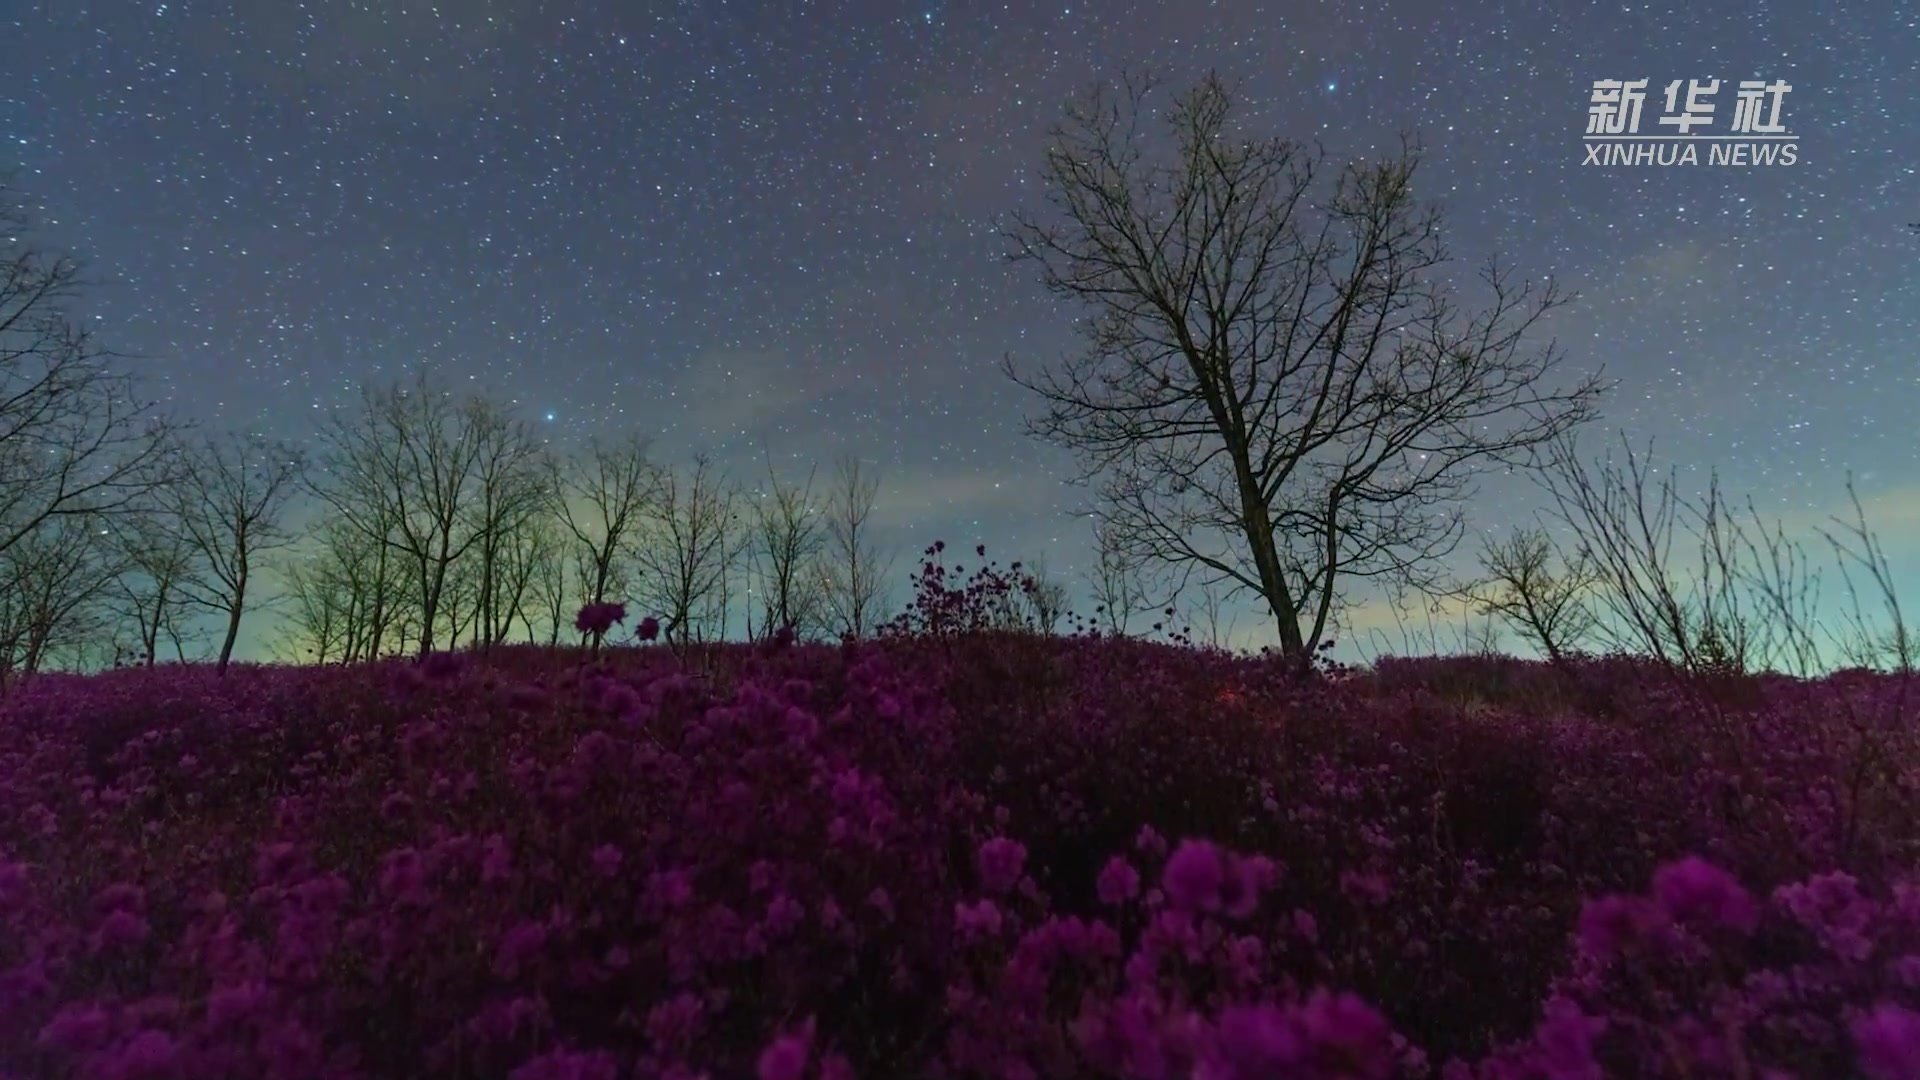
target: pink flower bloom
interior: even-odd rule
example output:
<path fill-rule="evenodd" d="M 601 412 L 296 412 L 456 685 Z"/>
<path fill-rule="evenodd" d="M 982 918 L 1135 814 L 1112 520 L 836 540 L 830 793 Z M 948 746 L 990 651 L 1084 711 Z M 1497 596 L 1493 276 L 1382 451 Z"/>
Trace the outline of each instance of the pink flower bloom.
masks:
<path fill-rule="evenodd" d="M 1555 997 L 1546 1006 L 1545 1015 L 1536 1030 L 1534 1038 L 1545 1071 L 1550 1080 L 1604 1080 L 1604 1075 L 1594 1056 L 1594 1041 L 1607 1027 L 1606 1019 L 1587 1016 L 1577 1004 L 1565 998 Z"/>
<path fill-rule="evenodd" d="M 1302 1067 L 1309 1048 L 1298 1029 L 1282 1010 L 1272 1006 L 1232 1006 L 1222 1011 L 1217 1024 L 1217 1052 L 1228 1077 L 1280 1076 Z"/>
<path fill-rule="evenodd" d="M 1341 872 L 1339 882 L 1342 893 L 1355 902 L 1375 906 L 1385 903 L 1390 895 L 1390 887 L 1382 874 L 1349 869 Z"/>
<path fill-rule="evenodd" d="M 508 842 L 504 835 L 495 833 L 486 838 L 480 872 L 480 879 L 483 884 L 500 884 L 510 879 L 512 872 L 512 857 Z"/>
<path fill-rule="evenodd" d="M 120 1049 L 101 1071 L 106 1075 L 126 1080 L 144 1080 L 168 1076 L 173 1072 L 178 1055 L 178 1047 L 173 1037 L 162 1031 L 149 1029 L 142 1031 Z"/>
<path fill-rule="evenodd" d="M 1891 1003 L 1882 1003 L 1852 1022 L 1851 1032 L 1858 1051 L 1861 1068 L 1871 1080 L 1920 1080 L 1920 1014 Z"/>
<path fill-rule="evenodd" d="M 267 1001 L 268 991 L 264 982 L 254 980 L 240 985 L 219 987 L 209 994 L 206 1007 L 208 1023 L 216 1028 L 229 1026 L 255 1014 Z"/>
<path fill-rule="evenodd" d="M 1167 846 L 1165 839 L 1150 826 L 1143 826 L 1137 835 L 1135 842 L 1136 847 L 1141 853 L 1150 857 L 1156 857 L 1166 854 Z"/>
<path fill-rule="evenodd" d="M 42 1046 L 71 1053 L 92 1050 L 104 1044 L 112 1030 L 111 1016 L 106 1010 L 92 1003 L 78 1003 L 63 1007 L 38 1033 L 37 1042 Z"/>
<path fill-rule="evenodd" d="M 626 616 L 625 605 L 617 603 L 606 602 L 585 604 L 578 612 L 575 623 L 576 629 L 583 634 L 604 635 L 613 625 L 623 622 Z"/>
<path fill-rule="evenodd" d="M 1614 895 L 1587 901 L 1578 920 L 1577 940 L 1581 952 L 1594 960 L 1607 961 L 1622 952 L 1664 941 L 1668 924 L 1664 914 L 1647 901 L 1638 897 Z"/>
<path fill-rule="evenodd" d="M 28 873 L 26 864 L 10 860 L 0 854 L 0 905 L 11 905 L 19 902 L 27 891 Z"/>
<path fill-rule="evenodd" d="M 531 1059 L 508 1074 L 511 1080 L 617 1080 L 620 1074 L 618 1062 L 612 1055 L 602 1052 L 575 1051 L 564 1048 L 559 1048 Z"/>
<path fill-rule="evenodd" d="M 516 978 L 531 960 L 536 958 L 546 947 L 548 936 L 546 925 L 536 921 L 524 921 L 512 928 L 502 939 L 495 956 L 494 968 L 496 974 L 505 979 Z"/>
<path fill-rule="evenodd" d="M 1010 892 L 1018 882 L 1023 872 L 1026 853 L 1024 846 L 1013 840 L 1002 837 L 988 840 L 981 845 L 977 857 L 978 869 L 985 887 L 989 892 L 1000 893 Z"/>
<path fill-rule="evenodd" d="M 1730 874 L 1698 857 L 1689 857 L 1660 867 L 1653 876 L 1652 895 L 1676 921 L 1723 926 L 1742 932 L 1750 932 L 1758 922 L 1758 909 L 1749 895 Z"/>
<path fill-rule="evenodd" d="M 1182 841 L 1168 861 L 1163 873 L 1162 885 L 1169 899 L 1175 906 L 1187 911 L 1198 912 L 1217 910 L 1221 902 L 1221 892 L 1226 878 L 1221 851 L 1209 841 L 1189 839 Z"/>
<path fill-rule="evenodd" d="M 956 930 L 963 939 L 971 941 L 997 935 L 1003 927 L 1003 916 L 997 905 L 990 899 L 983 898 L 972 904 L 961 902 L 955 905 Z"/>
<path fill-rule="evenodd" d="M 601 845 L 592 852 L 591 859 L 594 870 L 600 877 L 611 878 L 618 874 L 623 858 L 621 850 L 615 845 L 610 843 Z"/>
<path fill-rule="evenodd" d="M 1394 1072 L 1394 1058 L 1391 1028 L 1380 1014 L 1358 997 L 1349 993 L 1331 994 L 1321 992 L 1314 995 L 1299 1012 L 1302 1031 L 1315 1048 L 1315 1056 L 1324 1064 L 1331 1064 L 1335 1075 L 1361 1080 L 1385 1080 Z"/>
<path fill-rule="evenodd" d="M 1097 879 L 1096 887 L 1100 902 L 1113 906 L 1117 906 L 1137 897 L 1140 890 L 1140 875 L 1124 857 L 1116 856 L 1109 860 Z"/>
<path fill-rule="evenodd" d="M 759 1055 L 757 1066 L 758 1080 L 802 1080 L 809 1057 L 808 1041 L 802 1036 L 789 1034 L 776 1038 Z"/>

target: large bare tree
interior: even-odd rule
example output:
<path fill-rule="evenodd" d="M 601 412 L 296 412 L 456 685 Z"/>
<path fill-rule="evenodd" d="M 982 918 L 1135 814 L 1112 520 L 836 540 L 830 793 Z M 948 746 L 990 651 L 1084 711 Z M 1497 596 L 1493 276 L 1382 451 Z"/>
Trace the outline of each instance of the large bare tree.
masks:
<path fill-rule="evenodd" d="M 171 428 L 137 393 L 132 380 L 69 310 L 83 282 L 76 262 L 45 252 L 31 243 L 32 219 L 19 192 L 0 182 L 0 552 L 5 552 L 53 518 L 97 519 L 142 507 L 154 490 L 172 477 Z"/>
<path fill-rule="evenodd" d="M 1416 148 L 1388 160 L 1350 164 L 1327 178 L 1322 156 L 1286 139 L 1244 137 L 1233 127 L 1234 96 L 1211 76 L 1171 103 L 1156 135 L 1151 78 L 1098 88 L 1070 106 L 1044 161 L 1048 214 L 1016 217 L 1008 231 L 1013 259 L 1036 265 L 1048 290 L 1087 309 L 1085 352 L 1030 372 L 1007 362 L 1007 374 L 1044 402 L 1029 430 L 1076 453 L 1083 483 L 1098 486 L 1096 520 L 1134 556 L 1254 593 L 1273 614 L 1285 656 L 1304 669 L 1356 582 L 1438 587 L 1462 529 L 1461 509 L 1478 473 L 1591 418 L 1603 388 L 1596 376 L 1556 387 L 1557 350 L 1531 341 L 1542 317 L 1564 301 L 1555 287 L 1517 283 L 1494 263 L 1478 279 L 1485 301 L 1470 311 L 1452 294 L 1437 211 L 1415 198 Z"/>
<path fill-rule="evenodd" d="M 202 439 L 187 453 L 180 481 L 172 490 L 173 518 L 195 557 L 200 573 L 183 581 L 186 599 L 224 621 L 215 670 L 223 674 L 230 662 L 263 555 L 290 545 L 293 536 L 284 527 L 284 517 L 305 476 L 305 458 L 298 448 L 248 433 Z"/>

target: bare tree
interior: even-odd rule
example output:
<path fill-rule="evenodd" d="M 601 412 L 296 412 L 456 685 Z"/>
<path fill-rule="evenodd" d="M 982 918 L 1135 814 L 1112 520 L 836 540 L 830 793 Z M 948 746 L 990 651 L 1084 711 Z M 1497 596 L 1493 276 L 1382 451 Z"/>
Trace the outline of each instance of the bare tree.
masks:
<path fill-rule="evenodd" d="M 21 542 L 52 517 L 97 519 L 136 508 L 171 475 L 171 426 L 137 395 L 130 375 L 115 369 L 111 358 L 67 308 L 82 285 L 78 264 L 34 247 L 29 238 L 33 222 L 18 191 L 0 183 L 0 553 Z"/>
<path fill-rule="evenodd" d="M 1095 527 L 1095 561 L 1089 578 L 1098 616 L 1108 634 L 1126 636 L 1132 616 L 1150 606 L 1142 574 L 1143 568 L 1110 529 Z"/>
<path fill-rule="evenodd" d="M 1554 502 L 1550 514 L 1568 526 L 1579 540 L 1574 555 L 1589 573 L 1596 606 L 1590 632 L 1608 648 L 1639 653 L 1689 669 L 1748 667 L 1752 658 L 1753 620 L 1742 609 L 1741 566 L 1746 538 L 1731 517 L 1715 480 L 1701 499 L 1689 500 L 1677 489 L 1672 471 L 1656 473 L 1650 446 L 1644 454 L 1623 441 L 1623 461 L 1609 455 L 1591 469 L 1583 462 L 1572 437 L 1563 437 L 1540 449 L 1542 466 L 1532 473 Z M 1697 570 L 1688 574 L 1686 545 L 1693 547 Z"/>
<path fill-rule="evenodd" d="M 1749 498 L 1746 519 L 1752 527 L 1740 529 L 1739 543 L 1743 549 L 1737 573 L 1753 600 L 1755 612 L 1754 625 L 1759 629 L 1754 642 L 1755 654 L 1767 668 L 1806 677 L 1813 677 L 1823 666 L 1818 614 L 1821 578 L 1801 544 L 1789 539 L 1782 523 L 1765 521 Z M 1864 514 L 1858 514 L 1860 526 L 1865 526 Z M 1847 559 L 1841 558 L 1843 574 Z"/>
<path fill-rule="evenodd" d="M 459 399 L 432 386 L 423 371 L 412 382 L 364 391 L 359 414 L 332 416 L 322 432 L 325 468 L 313 493 L 341 519 L 390 549 L 408 566 L 419 615 L 410 636 L 422 658 L 434 649 L 452 567 L 487 536 L 473 510 L 491 449 L 514 438 L 517 425 L 504 409 L 478 396 Z"/>
<path fill-rule="evenodd" d="M 1869 527 L 1866 513 L 1850 477 L 1846 487 L 1853 514 L 1851 520 L 1833 519 L 1834 528 L 1820 530 L 1839 566 L 1849 603 L 1841 618 L 1846 634 L 1835 639 L 1845 659 L 1857 666 L 1888 669 L 1903 675 L 1912 675 L 1920 658 L 1920 644 L 1905 617 L 1895 584 L 1895 573 L 1876 534 Z M 1865 611 L 1866 592 L 1875 594 L 1884 611 L 1885 625 L 1877 627 Z M 1865 580 L 1856 584 L 1855 573 Z"/>
<path fill-rule="evenodd" d="M 537 515 L 509 533 L 507 542 L 502 550 L 495 603 L 496 635 L 491 644 L 505 643 L 515 621 L 526 627 L 530 643 L 534 640 L 532 618 L 536 594 L 535 581 L 544 564 L 558 548 L 557 538 L 550 519 L 544 515 Z"/>
<path fill-rule="evenodd" d="M 286 662 L 325 664 L 334 659 L 349 659 L 347 643 L 351 605 L 342 577 L 316 560 L 295 562 L 288 568 L 286 590 L 290 608 L 277 652 Z"/>
<path fill-rule="evenodd" d="M 1472 607 L 1484 615 L 1500 619 L 1554 663 L 1561 663 L 1593 629 L 1595 620 L 1588 604 L 1590 591 L 1600 582 L 1583 553 L 1559 559 L 1551 539 L 1543 528 L 1521 528 L 1485 545 L 1480 558 L 1486 581 L 1464 591 Z"/>
<path fill-rule="evenodd" d="M 0 552 L 0 688 L 15 674 L 26 679 L 46 667 L 55 655 L 103 636 L 112 616 L 102 601 L 124 565 L 101 520 L 63 513 L 48 518 Z"/>
<path fill-rule="evenodd" d="M 1349 165 L 1316 202 L 1321 158 L 1284 139 L 1243 139 L 1230 130 L 1233 96 L 1211 76 L 1173 103 L 1165 118 L 1171 137 L 1169 160 L 1156 164 L 1146 123 L 1152 80 L 1129 80 L 1118 95 L 1100 87 L 1070 108 L 1046 158 L 1044 177 L 1056 223 L 1018 216 L 1009 232 L 1014 260 L 1036 263 L 1049 291 L 1089 307 L 1086 352 L 1034 373 L 1005 370 L 1045 403 L 1029 430 L 1077 453 L 1082 483 L 1100 485 L 1096 520 L 1138 559 L 1191 570 L 1259 596 L 1275 619 L 1284 655 L 1304 672 L 1351 582 L 1393 582 L 1438 588 L 1462 529 L 1461 509 L 1478 474 L 1591 418 L 1603 387 L 1593 376 L 1560 390 L 1549 383 L 1562 358 L 1553 347 L 1528 345 L 1541 318 L 1565 301 L 1556 287 L 1517 284 L 1495 264 L 1483 271 L 1486 306 L 1467 312 L 1437 278 L 1446 260 L 1437 213 L 1414 199 L 1417 149 L 1388 161 Z"/>
<path fill-rule="evenodd" d="M 1037 632 L 1047 635 L 1055 634 L 1061 621 L 1068 612 L 1068 592 L 1065 585 L 1049 574 L 1044 556 L 1040 556 L 1023 565 L 1019 578 L 1021 594 L 1027 608 L 1025 621 Z"/>
<path fill-rule="evenodd" d="M 189 588 L 201 571 L 200 555 L 177 517 L 159 510 L 118 516 L 112 523 L 103 525 L 118 568 L 109 589 L 111 606 L 117 615 L 133 621 L 138 636 L 137 651 L 139 661 L 148 668 L 155 664 L 162 634 L 167 634 L 175 640 L 177 652 L 184 650 L 179 609 L 188 602 Z"/>
<path fill-rule="evenodd" d="M 1237 615 L 1229 616 L 1223 636 L 1221 620 L 1227 598 L 1226 591 L 1217 582 L 1207 582 L 1201 586 L 1199 599 L 1196 603 L 1197 611 L 1206 630 L 1208 645 L 1216 649 L 1225 647 L 1222 643 L 1230 640 L 1237 623 Z"/>
<path fill-rule="evenodd" d="M 553 465 L 550 482 L 559 520 L 572 540 L 577 581 L 585 603 L 604 603 L 616 597 L 625 600 L 624 592 L 630 586 L 624 556 L 661 486 L 660 471 L 649 461 L 647 440 L 636 435 L 614 443 L 591 442 L 583 456 Z"/>
<path fill-rule="evenodd" d="M 705 456 L 697 456 L 685 473 L 669 471 L 662 475 L 653 511 L 636 537 L 631 554 L 641 573 L 639 597 L 648 610 L 661 616 L 665 638 L 679 648 L 705 638 L 719 592 L 732 569 L 737 548 L 732 534 L 735 495 L 724 477 Z"/>
<path fill-rule="evenodd" d="M 534 545 L 528 553 L 532 601 L 547 627 L 547 646 L 556 647 L 566 624 L 566 610 L 570 601 L 575 600 L 577 576 L 568 574 L 569 566 L 566 549 L 566 541 L 557 528 L 542 525 L 534 534 Z M 530 644 L 538 642 L 530 616 L 526 621 Z"/>
<path fill-rule="evenodd" d="M 784 484 L 768 458 L 766 485 L 753 502 L 748 526 L 749 560 L 753 581 L 759 595 L 759 611 L 763 634 L 771 635 L 784 626 L 800 637 L 811 637 L 821 629 L 826 619 L 826 600 L 817 565 L 827 539 L 813 497 L 814 475 L 811 469 L 803 486 Z"/>
<path fill-rule="evenodd" d="M 552 509 L 547 480 L 551 473 L 543 448 L 526 424 L 487 402 L 485 418 L 474 428 L 479 447 L 472 498 L 468 503 L 469 527 L 476 540 L 473 551 L 479 561 L 473 572 L 471 640 L 484 649 L 505 639 L 513 614 L 507 565 L 511 553 L 536 516 Z"/>
<path fill-rule="evenodd" d="M 879 623 L 894 559 L 882 553 L 873 542 L 869 523 L 879 487 L 878 477 L 864 471 L 859 459 L 850 455 L 840 461 L 826 508 L 826 534 L 820 578 L 824 604 L 836 631 L 856 639 L 865 639 Z"/>
<path fill-rule="evenodd" d="M 180 481 L 171 492 L 172 513 L 202 572 L 183 580 L 185 595 L 195 605 L 221 618 L 225 623 L 216 663 L 218 672 L 224 673 L 231 659 L 261 558 L 292 543 L 292 535 L 283 527 L 285 512 L 304 479 L 305 463 L 301 450 L 251 434 L 202 439 L 185 457 Z"/>
<path fill-rule="evenodd" d="M 324 664 L 333 658 L 348 663 L 387 656 L 398 635 L 409 598 L 405 595 L 407 575 L 392 546 L 368 534 L 367 529 L 334 517 L 319 525 L 315 544 L 288 566 L 288 593 L 292 606 L 286 650 Z"/>
<path fill-rule="evenodd" d="M 456 647 L 461 638 L 477 625 L 480 603 L 480 579 L 479 568 L 475 560 L 466 558 L 454 561 L 449 567 L 438 611 L 440 625 L 434 632 L 434 641 L 446 640 L 450 649 Z"/>

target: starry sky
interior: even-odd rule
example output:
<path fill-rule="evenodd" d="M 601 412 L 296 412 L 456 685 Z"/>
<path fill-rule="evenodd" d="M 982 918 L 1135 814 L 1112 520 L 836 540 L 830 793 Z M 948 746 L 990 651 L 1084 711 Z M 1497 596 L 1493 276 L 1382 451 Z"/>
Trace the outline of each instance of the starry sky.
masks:
<path fill-rule="evenodd" d="M 1336 158 L 1387 150 L 1409 131 L 1427 145 L 1420 191 L 1442 203 L 1461 269 L 1496 253 L 1523 275 L 1554 275 L 1582 295 L 1550 323 L 1574 368 L 1602 367 L 1618 382 L 1595 440 L 1621 430 L 1697 477 L 1717 466 L 1730 489 L 1802 525 L 1837 509 L 1851 472 L 1897 557 L 1920 541 L 1920 236 L 1903 225 L 1920 219 L 1920 7 L 1896 0 L 1565 4 L 1359 0 L 1330 2 L 520 0 L 8 0 L 0 9 L 0 165 L 42 204 L 45 241 L 84 256 L 98 282 L 83 310 L 109 345 L 133 357 L 153 393 L 196 420 L 305 438 L 318 415 L 419 364 L 514 400 L 559 440 L 640 428 L 666 461 L 709 450 L 750 477 L 765 451 L 792 469 L 852 452 L 882 467 L 881 514 L 905 570 L 933 538 L 1082 569 L 1089 538 L 1063 456 L 1021 434 L 1028 399 L 996 370 L 1003 355 L 1039 362 L 1074 347 L 1074 313 L 1044 296 L 1030 268 L 1006 264 L 999 229 L 1009 211 L 1039 208 L 1041 150 L 1067 95 L 1128 65 L 1151 65 L 1180 87 L 1211 67 L 1242 88 L 1250 130 L 1320 140 Z M 1786 79 L 1783 121 L 1799 138 L 1795 167 L 1584 167 L 1581 142 L 1593 80 L 1649 78 L 1648 129 L 1667 81 L 1693 78 L 1735 81 Z M 1530 515 L 1529 495 L 1494 488 L 1473 509 L 1477 529 Z"/>

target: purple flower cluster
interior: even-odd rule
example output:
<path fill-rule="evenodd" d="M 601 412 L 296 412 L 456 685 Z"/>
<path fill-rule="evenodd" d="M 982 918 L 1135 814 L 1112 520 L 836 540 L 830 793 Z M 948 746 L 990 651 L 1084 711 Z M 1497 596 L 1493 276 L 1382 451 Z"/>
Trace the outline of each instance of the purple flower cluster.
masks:
<path fill-rule="evenodd" d="M 129 669 L 88 678 L 47 676 L 0 703 L 0 1076 L 123 1078 L 509 1077 L 513 1080 L 853 1080 L 857 1077 L 1551 1080 L 1609 1077 L 1914 1080 L 1920 1068 L 1920 722 L 1898 677 L 1680 682 L 1625 661 L 1585 661 L 1558 669 L 1485 660 L 1410 664 L 1305 684 L 1282 662 L 1119 639 L 907 633 L 874 644 L 720 649 L 697 674 L 663 650 L 570 651 L 507 647 L 433 667 Z M 626 612 L 589 604 L 581 629 L 600 635 Z"/>
<path fill-rule="evenodd" d="M 576 630 L 583 634 L 591 635 L 597 639 L 604 636 L 614 625 L 624 621 L 627 613 L 624 604 L 612 602 L 601 602 L 584 604 L 577 614 L 575 622 Z"/>

